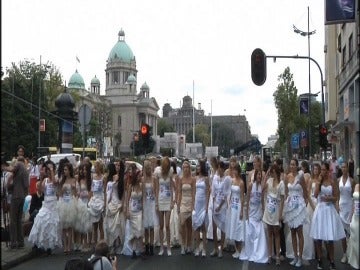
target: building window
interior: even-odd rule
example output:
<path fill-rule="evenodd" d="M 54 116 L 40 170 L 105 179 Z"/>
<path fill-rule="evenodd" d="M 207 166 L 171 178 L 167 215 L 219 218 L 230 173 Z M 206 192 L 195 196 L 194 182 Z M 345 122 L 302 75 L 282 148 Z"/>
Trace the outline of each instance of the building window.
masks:
<path fill-rule="evenodd" d="M 349 37 L 349 41 L 347 42 L 349 42 L 348 47 L 349 45 L 349 58 L 348 58 L 350 61 L 353 51 L 353 37 L 352 33 Z"/>
<path fill-rule="evenodd" d="M 346 63 L 346 46 L 344 46 L 342 50 L 342 68 L 344 68 Z"/>
<path fill-rule="evenodd" d="M 123 72 L 123 82 L 121 83 L 125 84 L 126 83 L 129 76 L 129 72 Z"/>
<path fill-rule="evenodd" d="M 119 82 L 119 72 L 118 71 L 114 71 L 112 74 L 112 81 L 114 84 L 118 84 Z"/>
<path fill-rule="evenodd" d="M 117 119 L 118 124 L 118 128 L 121 128 L 121 117 L 122 116 L 118 115 L 118 121 Z"/>

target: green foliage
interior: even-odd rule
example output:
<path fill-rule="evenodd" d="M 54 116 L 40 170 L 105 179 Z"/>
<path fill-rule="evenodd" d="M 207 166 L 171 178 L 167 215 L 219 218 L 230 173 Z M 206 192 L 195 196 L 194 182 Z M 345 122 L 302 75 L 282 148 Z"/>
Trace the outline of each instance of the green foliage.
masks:
<path fill-rule="evenodd" d="M 275 146 L 276 150 L 281 150 L 281 152 L 286 153 L 286 157 L 290 158 L 292 154 L 291 143 L 291 134 L 300 132 L 302 130 L 308 131 L 308 115 L 300 115 L 299 108 L 299 101 L 298 92 L 293 79 L 293 75 L 288 66 L 278 78 L 279 84 L 276 91 L 273 94 L 275 106 L 278 113 L 278 130 L 279 140 Z M 311 136 L 310 142 L 314 147 L 316 140 L 317 129 L 313 128 L 321 122 L 321 103 L 312 101 L 310 110 L 311 114 L 310 120 L 311 132 L 310 136 Z M 312 151 L 311 155 L 315 154 L 316 148 L 311 146 Z"/>
<path fill-rule="evenodd" d="M 161 136 L 159 137 L 163 137 L 165 132 L 175 132 L 175 130 L 172 125 L 169 124 L 165 119 L 161 118 L 158 121 L 157 126 L 158 134 Z"/>
<path fill-rule="evenodd" d="M 60 94 L 63 89 L 61 75 L 54 65 L 49 63 L 38 65 L 33 62 L 25 61 L 21 61 L 17 66 L 14 62 L 11 67 L 7 69 L 1 81 L 1 110 L 2 114 L 1 125 L 2 130 L 1 135 L 1 147 L 3 152 L 6 152 L 8 157 L 15 154 L 17 145 L 22 144 L 26 147 L 26 155 L 31 156 L 37 153 L 38 140 L 39 114 L 39 102 L 40 104 L 40 118 L 44 118 L 46 122 L 46 131 L 41 133 L 41 146 L 47 145 L 56 145 L 58 128 L 57 120 L 51 112 L 55 110 L 55 99 Z"/>

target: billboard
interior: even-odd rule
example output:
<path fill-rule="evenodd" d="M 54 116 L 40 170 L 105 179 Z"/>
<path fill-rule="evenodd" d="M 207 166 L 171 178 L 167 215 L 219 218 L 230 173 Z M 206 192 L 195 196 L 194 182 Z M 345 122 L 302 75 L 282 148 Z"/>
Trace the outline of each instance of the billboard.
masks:
<path fill-rule="evenodd" d="M 355 0 L 325 0 L 325 24 L 336 24 L 348 22 L 354 22 L 355 20 L 355 12 L 356 8 L 355 5 Z"/>

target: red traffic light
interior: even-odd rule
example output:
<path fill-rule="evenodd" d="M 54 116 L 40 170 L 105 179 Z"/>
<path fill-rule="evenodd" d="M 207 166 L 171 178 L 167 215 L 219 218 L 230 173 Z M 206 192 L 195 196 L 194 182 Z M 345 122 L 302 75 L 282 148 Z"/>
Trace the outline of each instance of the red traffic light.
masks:
<path fill-rule="evenodd" d="M 149 133 L 149 126 L 146 124 L 142 124 L 141 127 L 141 131 L 140 129 L 142 136 L 147 136 Z"/>
<path fill-rule="evenodd" d="M 320 129 L 320 133 L 324 135 L 327 135 L 328 133 L 328 131 L 326 127 L 322 126 Z"/>

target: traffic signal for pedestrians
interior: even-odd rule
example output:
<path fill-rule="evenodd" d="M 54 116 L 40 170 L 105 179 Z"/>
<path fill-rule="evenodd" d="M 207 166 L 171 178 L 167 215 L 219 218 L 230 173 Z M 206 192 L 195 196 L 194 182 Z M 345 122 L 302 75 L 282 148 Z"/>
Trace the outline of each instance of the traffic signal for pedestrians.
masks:
<path fill-rule="evenodd" d="M 141 125 L 140 132 L 144 146 L 147 147 L 149 146 L 150 136 L 150 126 L 148 124 L 144 123 L 142 124 Z"/>
<path fill-rule="evenodd" d="M 266 62 L 266 56 L 264 52 L 261 49 L 257 48 L 252 52 L 251 59 L 251 74 L 252 80 L 256 85 L 260 86 L 264 84 L 266 80 L 267 73 Z"/>
<path fill-rule="evenodd" d="M 326 127 L 327 126 L 321 125 L 319 127 L 319 144 L 321 148 L 326 149 L 327 149 L 328 143 L 327 137 L 328 133 L 328 131 Z"/>

